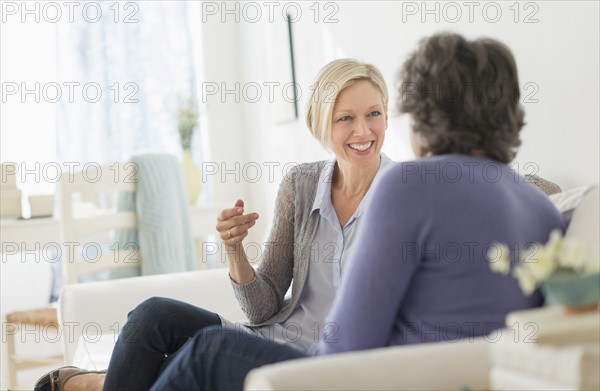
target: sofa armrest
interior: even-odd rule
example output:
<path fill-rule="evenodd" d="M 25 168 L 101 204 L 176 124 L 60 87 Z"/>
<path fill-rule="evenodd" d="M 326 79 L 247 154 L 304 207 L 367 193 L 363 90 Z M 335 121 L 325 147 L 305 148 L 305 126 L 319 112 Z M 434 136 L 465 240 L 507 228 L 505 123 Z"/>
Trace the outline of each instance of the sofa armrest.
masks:
<path fill-rule="evenodd" d="M 62 331 L 65 363 L 71 364 L 80 338 L 92 343 L 107 335 L 112 336 L 115 341 L 127 318 L 127 314 L 145 299 L 155 296 L 167 297 L 181 300 L 217 313 L 233 321 L 245 319 L 231 288 L 227 269 L 217 269 L 200 271 L 137 277 L 98 282 L 67 285 L 60 294 L 58 315 Z"/>
<path fill-rule="evenodd" d="M 472 341 L 466 340 L 452 343 L 446 342 L 385 348 L 290 361 L 266 366 L 251 371 L 246 378 L 245 390 L 426 390 L 462 390 L 466 389 L 475 390 L 487 389 L 489 384 L 490 360 L 487 340 L 483 338 L 477 338 Z"/>

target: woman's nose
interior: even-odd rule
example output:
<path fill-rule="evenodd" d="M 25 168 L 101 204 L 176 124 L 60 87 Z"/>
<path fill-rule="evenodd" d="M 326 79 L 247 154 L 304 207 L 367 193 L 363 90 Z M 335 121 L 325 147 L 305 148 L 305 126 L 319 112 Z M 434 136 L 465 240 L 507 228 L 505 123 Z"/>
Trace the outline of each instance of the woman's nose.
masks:
<path fill-rule="evenodd" d="M 362 118 L 357 121 L 355 129 L 355 133 L 358 135 L 366 135 L 370 133 L 370 130 L 367 122 L 366 119 Z"/>

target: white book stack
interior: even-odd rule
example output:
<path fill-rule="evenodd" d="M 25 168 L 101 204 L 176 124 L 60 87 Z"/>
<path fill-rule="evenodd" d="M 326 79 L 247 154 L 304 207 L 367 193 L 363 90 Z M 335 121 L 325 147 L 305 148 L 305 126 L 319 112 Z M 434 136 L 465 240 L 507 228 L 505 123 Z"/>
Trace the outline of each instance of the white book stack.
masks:
<path fill-rule="evenodd" d="M 1 164 L 0 197 L 0 217 L 15 218 L 20 217 L 22 212 L 21 207 L 21 199 L 22 195 L 20 190 L 16 187 L 16 165 L 11 163 L 11 164 Z"/>
<path fill-rule="evenodd" d="M 491 356 L 492 366 L 490 381 L 493 390 L 600 390 L 600 315 L 598 310 L 582 314 L 565 315 L 563 307 L 545 307 L 539 309 L 515 312 L 507 317 L 507 329 L 502 330 L 502 337 L 495 343 L 491 343 Z"/>

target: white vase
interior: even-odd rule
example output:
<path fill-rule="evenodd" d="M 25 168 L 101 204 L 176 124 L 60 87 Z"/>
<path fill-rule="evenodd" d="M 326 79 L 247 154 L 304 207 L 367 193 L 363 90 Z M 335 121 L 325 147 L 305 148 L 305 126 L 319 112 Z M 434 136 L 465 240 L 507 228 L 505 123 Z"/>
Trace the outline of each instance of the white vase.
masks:
<path fill-rule="evenodd" d="M 186 149 L 183 152 L 183 168 L 187 191 L 188 200 L 190 204 L 194 205 L 200 194 L 202 186 L 201 177 L 201 172 L 196 166 L 191 157 L 190 151 Z"/>

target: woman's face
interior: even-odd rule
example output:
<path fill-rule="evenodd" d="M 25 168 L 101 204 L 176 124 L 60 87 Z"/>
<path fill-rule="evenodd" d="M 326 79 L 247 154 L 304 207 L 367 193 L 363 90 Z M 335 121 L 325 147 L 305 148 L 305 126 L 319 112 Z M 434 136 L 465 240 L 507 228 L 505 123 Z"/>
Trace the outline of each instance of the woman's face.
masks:
<path fill-rule="evenodd" d="M 338 162 L 342 161 L 356 167 L 367 167 L 375 162 L 379 163 L 379 154 L 383 143 L 388 120 L 387 109 L 384 104 L 379 90 L 367 80 L 359 80 L 339 93 L 333 109 L 331 133 L 331 145 Z"/>

